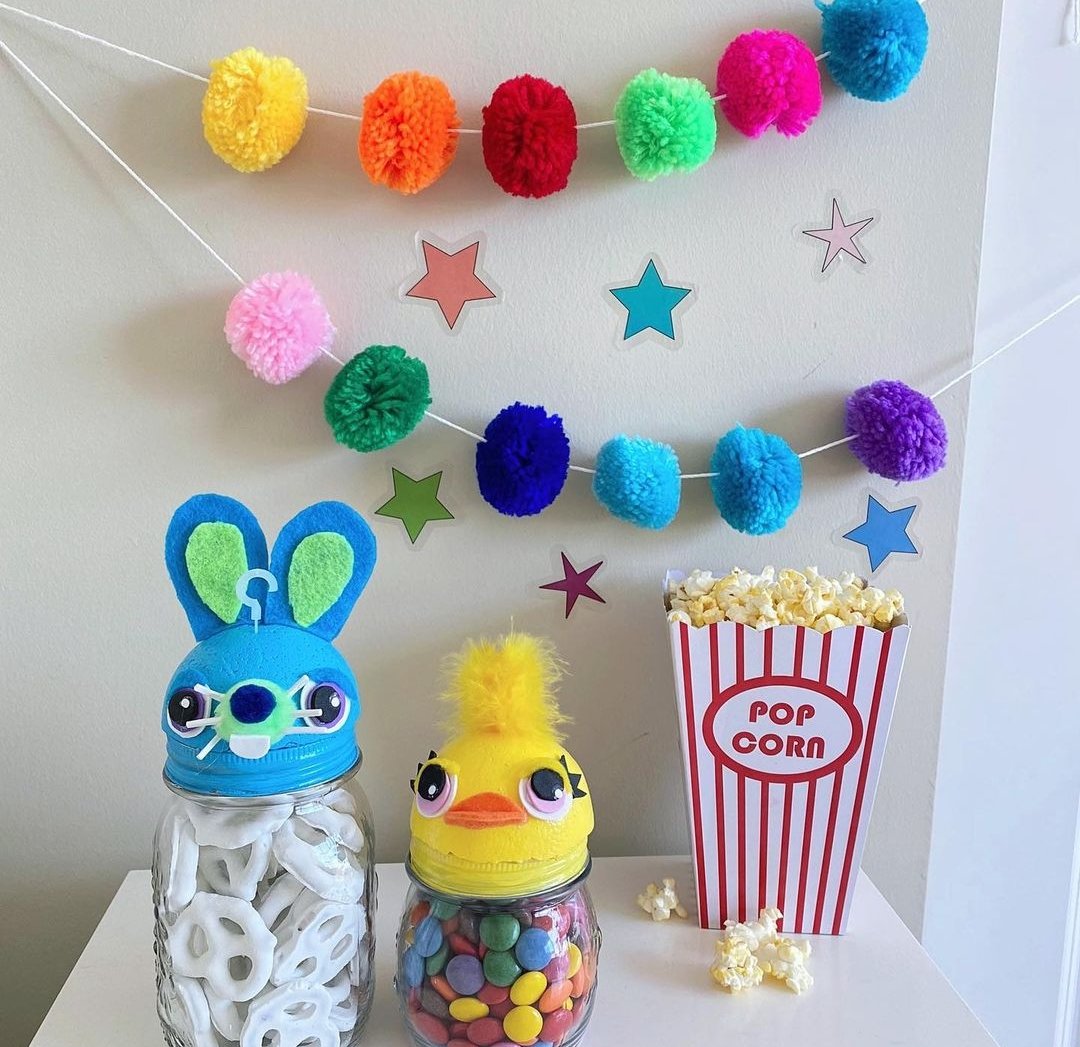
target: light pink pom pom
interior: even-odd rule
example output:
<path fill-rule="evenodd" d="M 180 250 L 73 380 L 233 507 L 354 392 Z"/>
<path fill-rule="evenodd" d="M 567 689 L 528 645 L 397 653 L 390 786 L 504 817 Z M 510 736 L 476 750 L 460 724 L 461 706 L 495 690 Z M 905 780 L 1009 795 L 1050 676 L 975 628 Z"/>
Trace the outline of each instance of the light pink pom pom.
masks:
<path fill-rule="evenodd" d="M 727 48 L 718 64 L 717 77 L 717 93 L 724 96 L 719 104 L 732 127 L 749 137 L 758 138 L 770 125 L 786 136 L 798 136 L 806 130 L 820 111 L 822 103 L 820 73 L 813 52 L 793 34 L 772 30 L 758 30 L 738 36 Z"/>
<path fill-rule="evenodd" d="M 264 274 L 248 284 L 235 295 L 227 311 L 224 330 L 233 353 L 242 360 L 254 374 L 270 384 L 282 384 L 302 373 L 321 353 L 332 345 L 335 331 L 327 310 L 314 286 L 304 275 L 290 272 Z"/>

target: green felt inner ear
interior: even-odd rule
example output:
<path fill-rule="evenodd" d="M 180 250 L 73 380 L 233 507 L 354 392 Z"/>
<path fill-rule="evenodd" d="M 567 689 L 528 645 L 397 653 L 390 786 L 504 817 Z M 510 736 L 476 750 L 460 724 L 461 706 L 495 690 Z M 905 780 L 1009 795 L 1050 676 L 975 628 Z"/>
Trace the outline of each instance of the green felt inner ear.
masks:
<path fill-rule="evenodd" d="M 340 534 L 333 532 L 317 532 L 307 536 L 299 542 L 293 553 L 288 572 L 288 598 L 295 622 L 304 628 L 312 625 L 337 602 L 353 574 L 354 554 L 351 544 Z"/>
<path fill-rule="evenodd" d="M 198 595 L 205 605 L 225 623 L 231 624 L 236 621 L 242 605 L 235 591 L 236 582 L 248 570 L 247 557 L 242 531 L 233 524 L 221 522 L 202 522 L 191 531 L 185 550 L 185 559 L 189 577 Z"/>

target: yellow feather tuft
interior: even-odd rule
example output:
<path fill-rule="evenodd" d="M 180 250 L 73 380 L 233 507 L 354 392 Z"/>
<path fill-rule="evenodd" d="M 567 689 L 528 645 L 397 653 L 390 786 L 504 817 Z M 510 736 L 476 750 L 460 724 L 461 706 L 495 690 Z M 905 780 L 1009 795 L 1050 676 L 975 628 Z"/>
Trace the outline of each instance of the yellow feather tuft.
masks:
<path fill-rule="evenodd" d="M 550 643 L 527 634 L 513 633 L 496 641 L 472 641 L 448 661 L 449 687 L 442 697 L 455 706 L 450 728 L 458 735 L 481 732 L 515 735 L 543 735 L 561 741 L 558 725 L 568 721 L 559 711 L 553 691 L 564 671 Z"/>

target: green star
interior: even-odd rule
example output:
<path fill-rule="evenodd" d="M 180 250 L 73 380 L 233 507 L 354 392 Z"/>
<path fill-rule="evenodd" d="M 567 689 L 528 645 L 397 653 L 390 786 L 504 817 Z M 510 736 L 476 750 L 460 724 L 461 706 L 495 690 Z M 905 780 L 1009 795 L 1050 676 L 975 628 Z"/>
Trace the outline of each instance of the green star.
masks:
<path fill-rule="evenodd" d="M 427 523 L 454 519 L 453 515 L 441 502 L 437 496 L 442 476 L 441 470 L 419 480 L 414 480 L 396 468 L 392 468 L 394 496 L 377 509 L 374 514 L 401 520 L 405 527 L 411 542 L 415 543 Z"/>

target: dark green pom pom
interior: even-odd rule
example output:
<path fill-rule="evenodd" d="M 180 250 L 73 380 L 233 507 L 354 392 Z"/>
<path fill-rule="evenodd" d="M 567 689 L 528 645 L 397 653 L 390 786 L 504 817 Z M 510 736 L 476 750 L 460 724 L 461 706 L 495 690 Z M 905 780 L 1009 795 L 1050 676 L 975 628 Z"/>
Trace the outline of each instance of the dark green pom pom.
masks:
<path fill-rule="evenodd" d="M 427 368 L 421 360 L 409 356 L 398 346 L 373 345 L 359 353 L 347 362 L 328 388 L 324 404 L 325 416 L 337 441 L 358 452 L 369 452 L 386 448 L 407 436 L 419 423 L 431 401 Z"/>

